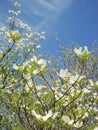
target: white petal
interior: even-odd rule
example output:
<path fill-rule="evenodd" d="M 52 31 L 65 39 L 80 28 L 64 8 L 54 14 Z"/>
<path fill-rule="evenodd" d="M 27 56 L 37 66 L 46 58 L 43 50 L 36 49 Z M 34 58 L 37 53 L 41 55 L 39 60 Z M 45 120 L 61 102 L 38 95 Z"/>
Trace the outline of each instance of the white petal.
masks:
<path fill-rule="evenodd" d="M 49 110 L 49 111 L 45 117 L 44 115 L 44 121 L 45 121 L 52 116 L 52 110 Z"/>
<path fill-rule="evenodd" d="M 59 112 L 55 112 L 52 118 L 54 120 L 57 116 Z"/>

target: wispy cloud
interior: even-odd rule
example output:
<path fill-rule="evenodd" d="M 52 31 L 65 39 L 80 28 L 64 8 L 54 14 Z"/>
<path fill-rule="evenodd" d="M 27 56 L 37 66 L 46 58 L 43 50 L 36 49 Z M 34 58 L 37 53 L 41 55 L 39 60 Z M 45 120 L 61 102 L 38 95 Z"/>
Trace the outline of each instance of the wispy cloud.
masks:
<path fill-rule="evenodd" d="M 31 0 L 27 1 L 21 0 L 16 0 L 20 2 L 22 6 L 23 16 L 26 21 L 31 25 L 34 31 L 36 31 L 34 30 L 38 31 L 43 29 L 44 26 L 44 28 L 48 26 L 48 27 L 52 25 L 63 11 L 64 9 L 64 11 L 68 9 L 71 5 L 72 4 L 72 0 Z"/>

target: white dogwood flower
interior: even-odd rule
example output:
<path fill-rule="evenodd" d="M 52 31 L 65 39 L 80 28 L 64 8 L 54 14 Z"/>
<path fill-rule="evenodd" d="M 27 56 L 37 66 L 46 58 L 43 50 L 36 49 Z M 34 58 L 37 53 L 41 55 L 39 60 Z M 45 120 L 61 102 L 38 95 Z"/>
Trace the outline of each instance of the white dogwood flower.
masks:
<path fill-rule="evenodd" d="M 57 71 L 57 75 L 62 78 L 64 79 L 66 76 L 66 78 L 71 76 L 71 73 L 68 72 L 68 69 L 61 69 L 59 73 Z"/>
<path fill-rule="evenodd" d="M 95 127 L 94 130 L 98 130 L 98 127 Z"/>
<path fill-rule="evenodd" d="M 41 59 L 37 62 L 40 66 L 41 64 L 41 66 L 40 70 L 43 71 L 46 66 L 46 60 L 42 59 Z"/>
<path fill-rule="evenodd" d="M 83 88 L 83 91 L 85 94 L 89 94 L 91 91 L 89 89 L 85 88 Z"/>
<path fill-rule="evenodd" d="M 78 48 L 75 48 L 74 51 L 78 58 L 82 59 L 83 60 L 84 59 L 85 60 L 89 60 L 91 58 L 91 54 L 92 53 L 88 52 L 88 48 L 85 46 L 84 45 L 84 50 L 82 50 L 82 47 Z M 80 61 L 81 61 L 82 60 L 80 60 Z"/>
<path fill-rule="evenodd" d="M 39 66 L 40 65 L 46 66 L 46 60 L 42 59 L 41 58 L 38 62 Z"/>
<path fill-rule="evenodd" d="M 45 121 L 52 116 L 52 110 L 49 110 L 47 114 L 45 116 L 38 114 L 33 110 L 31 111 L 34 116 L 39 120 L 41 121 Z"/>
<path fill-rule="evenodd" d="M 14 40 L 20 40 L 21 39 L 21 35 L 20 35 L 18 30 L 13 30 L 15 31 L 7 32 L 6 34 L 7 38 L 13 41 Z"/>
<path fill-rule="evenodd" d="M 74 51 L 77 55 L 83 55 L 84 53 L 88 53 L 87 54 L 91 52 L 88 52 L 88 50 L 87 46 L 84 46 L 84 51 L 82 51 L 82 47 L 78 48 L 80 49 L 75 48 Z"/>
<path fill-rule="evenodd" d="M 74 51 L 77 55 L 81 55 L 82 53 L 82 47 L 78 48 L 80 49 L 75 48 Z"/>
<path fill-rule="evenodd" d="M 74 120 L 69 120 L 71 119 L 67 116 L 62 116 L 62 118 L 65 123 L 70 125 L 73 124 Z"/>
<path fill-rule="evenodd" d="M 82 126 L 83 124 L 83 122 L 79 122 L 77 121 L 74 125 L 75 128 L 78 128 Z"/>

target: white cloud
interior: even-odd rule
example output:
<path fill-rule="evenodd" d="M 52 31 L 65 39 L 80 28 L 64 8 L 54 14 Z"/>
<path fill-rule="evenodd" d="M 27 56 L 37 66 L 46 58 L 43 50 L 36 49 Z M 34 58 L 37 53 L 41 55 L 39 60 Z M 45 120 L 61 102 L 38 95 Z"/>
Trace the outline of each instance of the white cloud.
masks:
<path fill-rule="evenodd" d="M 57 8 L 53 5 L 53 2 L 49 2 L 46 0 L 36 0 L 39 5 L 40 3 L 40 7 L 41 5 L 44 9 L 55 12 Z"/>
<path fill-rule="evenodd" d="M 23 16 L 25 16 L 25 20 L 32 25 L 32 27 L 34 31 L 37 30 L 35 31 L 43 30 L 43 27 L 45 27 L 49 25 L 50 27 L 53 24 L 58 17 L 63 11 L 63 10 L 67 10 L 72 4 L 72 0 L 31 0 L 27 1 L 19 0 L 21 1 L 17 0 L 21 3 L 23 12 Z"/>

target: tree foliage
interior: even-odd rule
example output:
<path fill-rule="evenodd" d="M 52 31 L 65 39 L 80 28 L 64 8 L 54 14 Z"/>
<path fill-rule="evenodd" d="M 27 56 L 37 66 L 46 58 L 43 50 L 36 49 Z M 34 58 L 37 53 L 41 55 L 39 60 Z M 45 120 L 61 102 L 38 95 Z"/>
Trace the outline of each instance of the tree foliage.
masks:
<path fill-rule="evenodd" d="M 19 18 L 21 11 L 18 9 L 20 5 L 19 3 L 15 2 L 15 10 L 8 10 L 11 16 L 7 20 L 7 25 L 0 28 L 0 129 L 3 130 L 65 130 L 93 130 L 98 129 L 98 67 L 98 55 L 97 57 L 98 48 L 97 43 L 93 44 L 91 52 L 89 52 L 87 47 L 84 47 L 84 49 L 78 45 L 69 45 L 66 49 L 61 46 L 62 57 L 58 58 L 59 59 L 51 58 L 48 60 L 42 57 L 38 52 L 40 48 L 40 41 L 46 38 L 44 32 L 39 33 L 35 32 L 32 33 L 32 29 L 26 24 L 22 22 Z"/>

